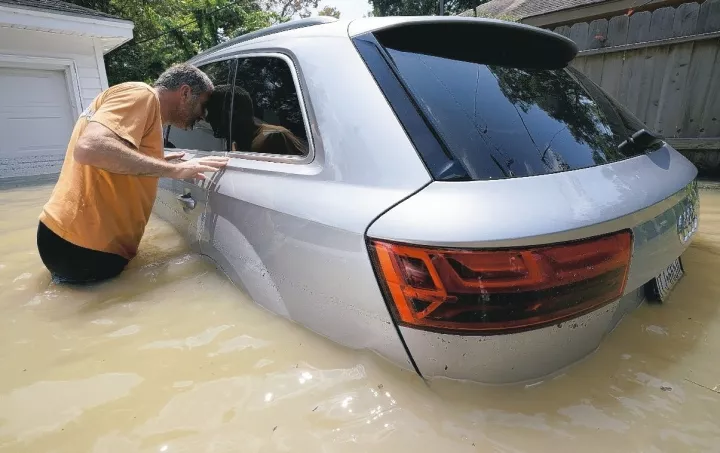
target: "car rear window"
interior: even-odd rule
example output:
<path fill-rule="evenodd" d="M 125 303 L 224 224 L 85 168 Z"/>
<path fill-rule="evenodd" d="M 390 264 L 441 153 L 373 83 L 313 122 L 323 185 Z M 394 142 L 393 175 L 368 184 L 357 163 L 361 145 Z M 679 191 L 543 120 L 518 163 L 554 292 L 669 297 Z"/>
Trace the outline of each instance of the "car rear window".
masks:
<path fill-rule="evenodd" d="M 398 75 L 449 152 L 465 169 L 470 178 L 476 180 L 508 178 L 541 175 L 606 164 L 635 156 L 645 151 L 636 147 L 618 147 L 621 143 L 645 126 L 627 110 L 607 95 L 585 76 L 573 68 L 543 69 L 491 65 L 384 47 Z"/>

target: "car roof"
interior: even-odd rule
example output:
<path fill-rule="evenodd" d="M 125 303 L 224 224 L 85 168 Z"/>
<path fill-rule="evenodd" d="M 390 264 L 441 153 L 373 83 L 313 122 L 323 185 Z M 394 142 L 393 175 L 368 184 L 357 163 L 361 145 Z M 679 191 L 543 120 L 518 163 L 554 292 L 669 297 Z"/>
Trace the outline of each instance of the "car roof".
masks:
<path fill-rule="evenodd" d="M 568 38 L 551 31 L 519 23 L 493 19 L 459 16 L 400 16 L 363 18 L 347 20 L 324 16 L 317 16 L 308 18 L 298 19 L 268 27 L 233 38 L 206 50 L 191 58 L 188 62 L 192 64 L 209 56 L 234 50 L 238 47 L 243 47 L 270 37 L 288 37 L 306 35 L 322 30 L 322 36 L 352 37 L 373 31 L 392 29 L 412 24 L 421 25 L 444 24 L 468 24 L 485 25 L 496 29 L 501 28 L 507 31 L 516 31 L 547 36 L 552 35 L 561 45 L 575 47 L 573 54 L 578 51 L 575 43 Z"/>
<path fill-rule="evenodd" d="M 235 37 L 208 49 L 195 56 L 191 61 L 233 46 L 244 43 L 263 37 L 311 26 L 337 22 L 337 18 L 325 16 L 319 16 L 315 17 L 305 18 L 277 24 Z"/>

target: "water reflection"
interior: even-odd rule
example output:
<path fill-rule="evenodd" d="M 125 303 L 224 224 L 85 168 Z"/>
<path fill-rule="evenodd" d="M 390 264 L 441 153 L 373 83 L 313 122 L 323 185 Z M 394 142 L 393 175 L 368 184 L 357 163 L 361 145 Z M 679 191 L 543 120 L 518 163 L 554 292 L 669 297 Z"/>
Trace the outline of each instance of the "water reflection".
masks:
<path fill-rule="evenodd" d="M 188 253 L 183 243 L 168 226 L 154 218 L 137 261 L 119 280 L 87 289 L 69 289 L 51 284 L 32 246 L 36 216 L 49 188 L 0 193 L 0 222 L 8 233 L 0 243 L 0 452 L 154 452 L 227 452 L 316 451 L 339 452 L 538 452 L 653 452 L 715 451 L 720 441 L 720 367 L 715 359 L 720 352 L 720 283 L 714 278 L 720 270 L 720 193 L 702 192 L 700 233 L 683 260 L 688 274 L 665 306 L 642 306 L 621 323 L 593 356 L 552 377 L 531 385 L 487 386 L 441 380 L 427 383 L 367 353 L 344 349 L 250 303 L 204 260 Z"/>
<path fill-rule="evenodd" d="M 18 388 L 4 395 L 0 400 L 0 439 L 12 437 L 21 442 L 28 442 L 53 432 L 64 431 L 66 425 L 80 417 L 84 413 L 94 408 L 125 397 L 143 380 L 140 376 L 130 373 L 104 373 L 83 379 L 38 381 L 27 386 Z"/>

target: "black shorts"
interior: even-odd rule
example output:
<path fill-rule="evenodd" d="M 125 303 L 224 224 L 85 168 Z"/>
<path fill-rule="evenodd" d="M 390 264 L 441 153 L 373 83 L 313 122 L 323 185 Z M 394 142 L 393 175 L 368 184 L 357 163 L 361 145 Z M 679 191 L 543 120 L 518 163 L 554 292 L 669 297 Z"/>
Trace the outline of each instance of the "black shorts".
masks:
<path fill-rule="evenodd" d="M 41 260 L 56 280 L 66 283 L 86 283 L 97 282 L 115 277 L 121 273 L 129 261 L 120 255 L 93 250 L 78 246 L 69 242 L 57 235 L 41 222 L 39 222 L 37 234 L 37 245 Z"/>

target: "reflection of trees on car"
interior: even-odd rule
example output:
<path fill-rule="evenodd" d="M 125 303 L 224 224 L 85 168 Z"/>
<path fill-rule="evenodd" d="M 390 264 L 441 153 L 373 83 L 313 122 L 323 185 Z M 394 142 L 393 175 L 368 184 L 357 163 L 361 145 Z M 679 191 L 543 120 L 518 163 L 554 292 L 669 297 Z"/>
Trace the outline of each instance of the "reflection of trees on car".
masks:
<path fill-rule="evenodd" d="M 537 107 L 556 120 L 564 124 L 576 141 L 587 144 L 592 150 L 593 161 L 597 164 L 602 164 L 619 159 L 617 147 L 627 136 L 623 136 L 626 132 L 608 100 L 603 95 L 591 97 L 583 84 L 579 83 L 564 70 L 530 70 L 495 66 L 488 69 L 494 74 L 505 97 L 527 114 L 532 107 Z M 542 148 L 541 152 L 548 151 Z"/>
<path fill-rule="evenodd" d="M 294 80 L 286 62 L 278 58 L 249 58 L 238 61 L 235 85 L 241 87 L 251 95 L 255 116 L 263 119 L 266 123 L 281 124 L 298 137 L 305 139 L 305 128 L 295 88 Z M 267 113 L 277 116 L 276 121 L 272 121 Z"/>
<path fill-rule="evenodd" d="M 229 39 L 272 25 L 288 21 L 296 17 L 309 17 L 318 6 L 318 0 L 174 0 L 152 1 L 114 0 L 64 0 L 70 3 L 113 15 L 134 22 L 134 39 L 109 54 L 105 58 L 110 85 L 133 80 L 151 82 L 172 63 L 189 59 L 201 50 L 208 49 Z"/>

